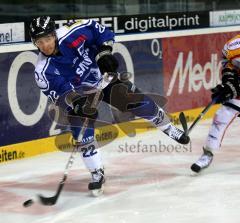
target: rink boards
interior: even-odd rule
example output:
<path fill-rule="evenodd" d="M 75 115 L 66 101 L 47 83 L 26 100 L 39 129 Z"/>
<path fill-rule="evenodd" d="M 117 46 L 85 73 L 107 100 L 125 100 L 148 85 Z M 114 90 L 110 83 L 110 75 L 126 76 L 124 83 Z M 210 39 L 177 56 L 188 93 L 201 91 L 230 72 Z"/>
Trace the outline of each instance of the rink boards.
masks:
<path fill-rule="evenodd" d="M 221 54 L 221 50 L 225 42 L 230 38 L 236 34 L 239 27 L 229 27 L 227 28 L 217 28 L 183 31 L 167 32 L 117 36 L 114 51 L 120 62 L 120 66 L 119 71 L 129 71 L 133 73 L 132 81 L 145 93 L 151 92 L 159 96 L 163 96 L 167 99 L 166 110 L 171 114 L 174 121 L 178 123 L 177 114 L 181 111 L 185 111 L 188 116 L 188 120 L 193 120 L 210 100 L 210 89 L 220 82 Z M 17 44 L 13 45 L 6 45 L 0 46 L 0 68 L 1 72 L 0 81 L 1 82 L 0 89 L 1 107 L 0 114 L 1 123 L 0 128 L 0 163 L 52 151 L 69 149 L 71 139 L 69 134 L 60 135 L 69 129 L 65 126 L 60 126 L 49 118 L 47 112 L 49 108 L 46 97 L 41 94 L 35 83 L 33 73 L 35 64 L 37 57 L 37 50 L 30 44 Z M 146 123 L 141 120 L 133 123 L 129 123 L 110 125 L 113 120 L 111 113 L 111 109 L 103 106 L 100 113 L 100 117 L 106 122 L 106 126 L 98 129 L 96 132 L 96 137 L 101 144 L 108 143 L 116 138 L 127 134 L 133 136 L 137 133 L 146 131 L 152 128 Z M 216 107 L 209 112 L 207 117 L 211 117 L 216 109 Z"/>

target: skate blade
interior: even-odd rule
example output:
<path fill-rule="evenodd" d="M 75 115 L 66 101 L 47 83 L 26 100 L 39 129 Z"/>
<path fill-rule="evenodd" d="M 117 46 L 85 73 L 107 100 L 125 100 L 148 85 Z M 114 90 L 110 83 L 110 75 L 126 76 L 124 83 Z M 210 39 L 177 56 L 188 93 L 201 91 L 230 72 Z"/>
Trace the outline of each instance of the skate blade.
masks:
<path fill-rule="evenodd" d="M 104 191 L 104 186 L 101 187 L 103 188 L 92 190 L 91 191 L 91 195 L 94 197 L 98 197 L 102 195 Z"/>

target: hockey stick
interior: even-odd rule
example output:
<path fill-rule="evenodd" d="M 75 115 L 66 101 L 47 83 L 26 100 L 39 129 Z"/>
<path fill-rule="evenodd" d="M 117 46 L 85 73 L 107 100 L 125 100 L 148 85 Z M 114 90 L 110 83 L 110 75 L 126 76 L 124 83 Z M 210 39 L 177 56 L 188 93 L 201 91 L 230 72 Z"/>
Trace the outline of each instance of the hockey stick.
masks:
<path fill-rule="evenodd" d="M 181 124 L 182 124 L 183 129 L 186 135 L 188 135 L 188 130 L 187 121 L 184 113 L 182 111 L 179 115 L 179 119 Z"/>
<path fill-rule="evenodd" d="M 214 98 L 202 111 L 194 121 L 189 128 L 190 129 L 188 129 L 186 117 L 184 113 L 182 112 L 180 113 L 179 118 L 180 122 L 181 122 L 183 129 L 186 135 L 190 135 L 189 134 L 194 127 L 202 118 L 207 112 L 211 107 L 212 105 L 216 103 L 217 99 L 218 98 Z"/>
<path fill-rule="evenodd" d="M 74 148 L 68 161 L 66 167 L 64 171 L 64 174 L 62 179 L 58 186 L 57 190 L 54 196 L 50 197 L 45 197 L 41 195 L 38 195 L 39 201 L 40 199 L 41 204 L 46 205 L 55 205 L 58 199 L 66 181 L 67 180 L 68 172 L 72 165 L 76 154 L 78 150 L 78 146 L 74 146 Z M 114 73 L 105 73 L 103 76 L 103 80 L 101 85 L 95 95 L 92 103 L 91 108 L 96 108 L 101 92 L 101 90 L 105 87 L 112 81 L 116 74 Z M 86 118 L 84 121 L 80 134 L 81 140 L 89 123 L 89 118 Z"/>

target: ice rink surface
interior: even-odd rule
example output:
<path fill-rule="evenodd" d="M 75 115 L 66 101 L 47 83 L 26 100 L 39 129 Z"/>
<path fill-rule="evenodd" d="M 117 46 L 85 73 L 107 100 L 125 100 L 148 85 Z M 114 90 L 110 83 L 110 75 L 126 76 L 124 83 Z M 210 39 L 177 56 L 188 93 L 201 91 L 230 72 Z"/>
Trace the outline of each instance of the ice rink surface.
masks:
<path fill-rule="evenodd" d="M 88 192 L 87 187 L 90 175 L 83 165 L 81 158 L 77 157 L 72 168 L 69 173 L 69 177 L 60 198 L 55 206 L 43 206 L 35 202 L 31 207 L 25 208 L 21 205 L 25 200 L 36 197 L 39 192 L 45 196 L 53 196 L 63 173 L 69 154 L 61 152 L 44 154 L 33 158 L 15 161 L 0 165 L 0 223 L 113 223 L 140 223 L 144 222 L 181 223 L 201 223 L 205 222 L 230 223 L 240 223 L 240 213 L 238 209 L 240 205 L 240 147 L 240 119 L 238 118 L 228 129 L 223 142 L 221 151 L 217 152 L 210 167 L 198 175 L 193 174 L 190 169 L 191 164 L 201 155 L 202 149 L 211 121 L 203 121 L 191 132 L 192 146 L 184 147 L 169 139 L 159 131 L 151 131 L 131 138 L 127 137 L 116 140 L 101 149 L 104 162 L 107 181 L 105 185 L 105 194 L 97 198 L 91 197 Z"/>

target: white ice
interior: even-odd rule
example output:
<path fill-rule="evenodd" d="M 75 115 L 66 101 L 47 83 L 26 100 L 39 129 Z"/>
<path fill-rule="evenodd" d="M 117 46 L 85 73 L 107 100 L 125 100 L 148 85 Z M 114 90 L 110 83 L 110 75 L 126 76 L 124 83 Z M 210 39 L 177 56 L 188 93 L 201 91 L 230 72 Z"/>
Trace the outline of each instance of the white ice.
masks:
<path fill-rule="evenodd" d="M 69 173 L 69 177 L 62 193 L 56 205 L 50 207 L 35 203 L 30 207 L 25 208 L 21 205 L 25 200 L 36 197 L 39 192 L 45 196 L 53 196 L 60 181 L 67 161 L 69 157 L 69 153 L 58 152 L 41 155 L 33 158 L 15 161 L 0 165 L 0 223 L 106 223 L 140 223 L 144 222 L 181 223 L 201 223 L 205 222 L 230 223 L 240 223 L 240 213 L 238 209 L 240 205 L 240 181 L 239 177 L 240 157 L 240 121 L 238 117 L 227 131 L 220 151 L 215 154 L 213 164 L 199 175 L 193 174 L 190 169 L 191 164 L 201 155 L 204 142 L 211 120 L 201 122 L 191 133 L 192 142 L 191 146 L 183 147 L 177 144 L 158 131 L 151 131 L 131 138 L 127 137 L 116 140 L 101 149 L 104 162 L 107 181 L 105 187 L 105 194 L 97 198 L 91 197 L 86 189 L 90 177 L 88 172 L 84 167 L 79 155 L 76 159 L 72 168 Z M 137 148 L 138 143 L 140 148 L 150 149 L 150 145 L 156 145 L 160 143 L 175 151 L 150 152 L 152 151 L 131 152 L 121 151 L 127 145 Z"/>

